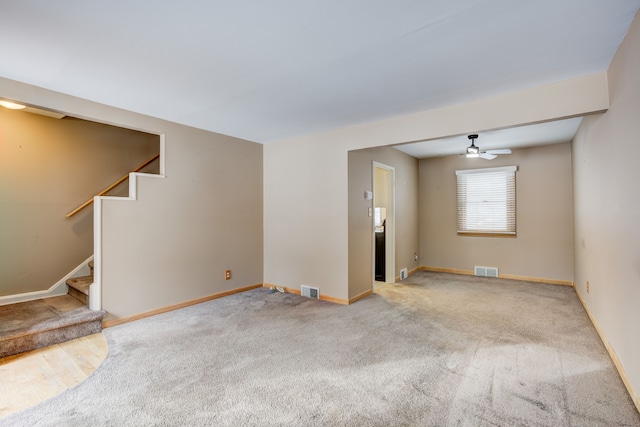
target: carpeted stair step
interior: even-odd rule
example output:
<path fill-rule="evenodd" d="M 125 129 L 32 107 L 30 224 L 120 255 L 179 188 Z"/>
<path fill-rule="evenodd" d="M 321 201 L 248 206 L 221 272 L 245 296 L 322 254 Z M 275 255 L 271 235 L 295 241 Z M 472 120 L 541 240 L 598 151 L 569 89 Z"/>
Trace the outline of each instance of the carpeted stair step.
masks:
<path fill-rule="evenodd" d="M 102 328 L 102 320 L 105 315 L 105 311 L 93 311 L 74 298 L 68 295 L 59 296 L 20 303 L 0 306 L 0 358 L 48 346 L 100 332 Z"/>
<path fill-rule="evenodd" d="M 69 287 L 68 291 L 69 295 L 70 295 L 86 305 L 88 304 L 89 288 L 93 281 L 93 275 L 89 276 L 86 276 L 71 278 L 66 281 L 66 283 Z"/>

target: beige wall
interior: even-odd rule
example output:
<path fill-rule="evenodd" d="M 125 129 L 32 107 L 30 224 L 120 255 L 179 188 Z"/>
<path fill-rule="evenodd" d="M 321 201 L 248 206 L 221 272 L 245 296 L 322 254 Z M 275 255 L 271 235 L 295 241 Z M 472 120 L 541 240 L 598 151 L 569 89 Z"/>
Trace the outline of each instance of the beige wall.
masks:
<path fill-rule="evenodd" d="M 559 144 L 513 150 L 513 154 L 500 156 L 494 160 L 470 159 L 463 156 L 449 156 L 420 160 L 420 249 L 423 256 L 421 265 L 473 272 L 474 266 L 498 267 L 500 275 L 508 275 L 573 282 L 573 248 L 571 150 L 569 143 Z M 511 238 L 459 236 L 456 232 L 456 170 L 504 166 L 516 165 L 517 237 Z"/>
<path fill-rule="evenodd" d="M 269 144 L 264 146 L 264 258 L 264 282 L 299 289 L 301 284 L 318 287 L 322 295 L 343 299 L 348 299 L 347 262 L 348 258 L 347 191 L 347 153 L 338 145 L 329 143 L 322 145 L 294 142 Z"/>
<path fill-rule="evenodd" d="M 66 214 L 158 152 L 159 148 L 159 136 L 72 118 L 56 119 L 21 111 L 0 108 L 0 210 L 2 217 L 0 224 L 0 297 L 36 291 L 45 291 L 93 254 L 92 206 L 71 218 L 65 218 Z"/>
<path fill-rule="evenodd" d="M 606 114 L 590 117 L 584 120 L 574 140 L 573 147 L 575 234 L 575 278 L 576 288 L 617 356 L 635 392 L 636 405 L 640 409 L 640 336 L 638 329 L 640 322 L 640 228 L 638 224 L 640 217 L 640 168 L 636 153 L 640 144 L 640 17 L 637 16 L 609 68 L 610 108 Z M 590 282 L 590 293 L 586 291 L 586 281 Z"/>
<path fill-rule="evenodd" d="M 372 162 L 375 161 L 395 168 L 395 270 L 394 275 L 398 278 L 400 269 L 407 268 L 411 270 L 418 266 L 418 262 L 413 260 L 413 254 L 418 252 L 418 160 L 389 146 L 348 152 L 349 185 L 349 299 L 372 289 L 373 277 L 372 252 L 373 238 L 373 218 L 368 216 L 368 209 L 373 207 L 373 201 L 364 199 L 364 191 L 372 191 Z"/>
<path fill-rule="evenodd" d="M 374 201 L 375 207 L 385 208 L 389 207 L 390 199 L 389 189 L 387 184 L 388 180 L 392 179 L 390 176 L 392 171 L 378 167 L 374 167 L 373 170 L 374 179 L 374 183 L 373 187 L 375 190 L 375 194 Z"/>
<path fill-rule="evenodd" d="M 246 286 L 262 283 L 262 166 L 261 145 L 190 128 L 180 129 L 180 142 L 166 146 L 166 179 L 143 178 L 139 181 L 138 200 L 134 202 L 103 201 L 103 269 L 102 273 L 103 305 L 110 313 L 118 317 L 139 313 L 142 301 L 152 291 L 156 307 L 168 306 L 179 300 L 189 300 Z M 233 279 L 224 281 L 224 271 L 231 269 Z M 155 244 L 150 248 L 149 239 Z"/>
<path fill-rule="evenodd" d="M 101 259 L 103 306 L 113 317 L 125 317 L 229 290 L 262 283 L 263 237 L 262 208 L 262 146 L 257 144 L 156 119 L 5 79 L 0 79 L 0 97 L 18 100 L 34 105 L 66 112 L 77 117 L 163 135 L 165 143 L 165 179 L 142 178 L 137 182 L 138 201 L 104 200 L 103 213 Z M 232 280 L 224 281 L 224 269 L 232 269 Z"/>
<path fill-rule="evenodd" d="M 264 145 L 264 167 L 265 281 L 299 289 L 300 284 L 318 286 L 323 294 L 344 299 L 349 297 L 348 180 L 348 151 L 357 149 L 457 135 L 579 115 L 606 110 L 608 103 L 606 73 L 593 75 L 497 96 L 491 98 L 309 136 Z"/>

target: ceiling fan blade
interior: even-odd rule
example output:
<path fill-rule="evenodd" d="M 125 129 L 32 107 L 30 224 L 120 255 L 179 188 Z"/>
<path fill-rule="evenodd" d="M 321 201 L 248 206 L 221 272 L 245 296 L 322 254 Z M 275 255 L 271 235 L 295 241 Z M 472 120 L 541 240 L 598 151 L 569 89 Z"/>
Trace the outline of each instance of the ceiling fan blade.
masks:
<path fill-rule="evenodd" d="M 486 153 L 480 153 L 479 157 L 483 158 L 484 159 L 491 160 L 496 158 L 497 156 L 493 154 L 488 153 L 484 152 Z"/>
<path fill-rule="evenodd" d="M 487 150 L 486 153 L 491 154 L 499 155 L 502 154 L 510 154 L 513 152 L 509 149 L 497 149 L 495 150 Z"/>

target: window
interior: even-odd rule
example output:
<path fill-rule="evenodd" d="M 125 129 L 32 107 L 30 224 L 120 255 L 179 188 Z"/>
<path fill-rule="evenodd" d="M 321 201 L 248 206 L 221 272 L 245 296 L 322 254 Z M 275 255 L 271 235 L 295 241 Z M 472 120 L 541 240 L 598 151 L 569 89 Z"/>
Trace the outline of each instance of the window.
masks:
<path fill-rule="evenodd" d="M 457 230 L 459 234 L 475 235 L 516 236 L 516 183 L 515 174 L 517 166 L 464 170 L 456 170 L 457 184 Z"/>

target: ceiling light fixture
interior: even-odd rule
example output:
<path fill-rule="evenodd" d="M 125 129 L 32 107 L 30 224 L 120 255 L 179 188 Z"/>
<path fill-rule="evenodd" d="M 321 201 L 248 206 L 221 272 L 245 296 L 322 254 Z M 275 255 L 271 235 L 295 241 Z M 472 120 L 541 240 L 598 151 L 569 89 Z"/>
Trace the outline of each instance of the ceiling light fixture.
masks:
<path fill-rule="evenodd" d="M 0 105 L 1 105 L 6 108 L 11 109 L 17 110 L 26 108 L 26 106 L 9 101 L 4 100 L 0 100 Z"/>
<path fill-rule="evenodd" d="M 471 144 L 466 150 L 465 156 L 468 158 L 475 158 L 480 157 L 484 159 L 491 160 L 496 158 L 500 154 L 511 154 L 511 149 L 502 149 L 482 151 L 475 145 L 475 141 L 478 137 L 477 133 L 472 135 L 468 135 L 468 139 L 471 140 Z"/>
<path fill-rule="evenodd" d="M 475 146 L 475 139 L 479 136 L 476 134 L 472 135 L 467 136 L 472 142 L 471 141 L 471 146 L 467 147 L 466 152 L 466 157 L 469 158 L 474 158 L 479 157 L 480 153 L 480 152 L 479 148 Z"/>

